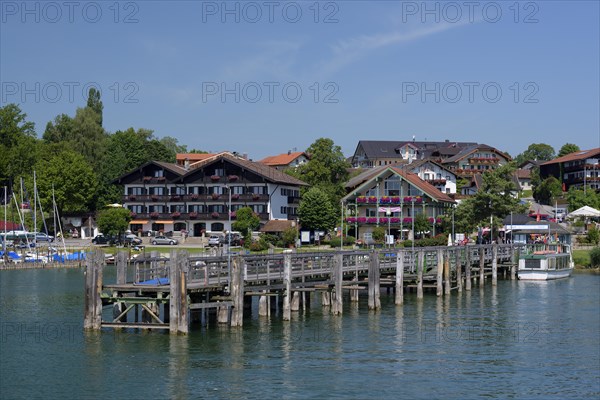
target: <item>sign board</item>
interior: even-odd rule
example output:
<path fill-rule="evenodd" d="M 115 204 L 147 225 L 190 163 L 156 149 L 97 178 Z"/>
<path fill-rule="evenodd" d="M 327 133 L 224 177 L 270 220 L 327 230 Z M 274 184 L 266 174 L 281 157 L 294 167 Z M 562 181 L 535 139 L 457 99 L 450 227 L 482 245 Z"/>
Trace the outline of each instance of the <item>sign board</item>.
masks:
<path fill-rule="evenodd" d="M 310 231 L 301 231 L 301 239 L 302 243 L 310 243 Z"/>

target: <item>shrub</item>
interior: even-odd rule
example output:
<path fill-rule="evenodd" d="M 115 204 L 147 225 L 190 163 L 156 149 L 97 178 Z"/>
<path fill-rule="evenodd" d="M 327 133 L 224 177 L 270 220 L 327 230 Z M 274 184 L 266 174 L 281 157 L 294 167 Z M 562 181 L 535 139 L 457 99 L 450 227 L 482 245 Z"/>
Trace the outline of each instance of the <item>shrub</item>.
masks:
<path fill-rule="evenodd" d="M 593 227 L 588 230 L 587 239 L 588 243 L 596 245 L 598 245 L 598 244 L 600 240 L 600 231 L 594 227 Z"/>
<path fill-rule="evenodd" d="M 591 250 L 590 254 L 591 266 L 595 268 L 596 267 L 600 267 L 600 247 L 595 247 L 595 248 Z"/>
<path fill-rule="evenodd" d="M 283 245 L 284 247 L 288 247 L 291 245 L 295 245 L 296 241 L 298 237 L 298 231 L 295 227 L 291 227 L 287 229 L 282 233 L 282 239 Z"/>
<path fill-rule="evenodd" d="M 345 236 L 344 239 L 344 246 L 349 246 L 355 244 L 356 240 L 354 237 L 350 236 Z M 340 247 L 340 240 L 339 236 L 334 238 L 333 237 L 329 243 L 332 248 L 336 248 Z"/>
<path fill-rule="evenodd" d="M 374 228 L 372 232 L 372 237 L 375 241 L 379 242 L 383 242 L 387 231 L 386 232 L 386 228 L 385 228 L 381 226 Z"/>
<path fill-rule="evenodd" d="M 269 248 L 269 244 L 265 239 L 261 237 L 260 239 L 256 241 L 252 241 L 249 246 L 250 251 L 263 251 L 268 249 Z"/>

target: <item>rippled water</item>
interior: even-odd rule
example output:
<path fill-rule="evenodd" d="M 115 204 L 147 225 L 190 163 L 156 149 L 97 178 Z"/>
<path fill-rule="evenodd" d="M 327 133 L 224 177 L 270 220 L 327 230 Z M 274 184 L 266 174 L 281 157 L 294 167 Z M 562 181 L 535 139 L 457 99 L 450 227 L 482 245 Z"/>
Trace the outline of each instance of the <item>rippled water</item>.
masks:
<path fill-rule="evenodd" d="M 473 291 L 441 298 L 427 292 L 423 301 L 417 301 L 415 293 L 406 293 L 404 306 L 395 307 L 392 294 L 382 294 L 382 311 L 368 312 L 366 298 L 361 298 L 359 304 L 352 304 L 345 297 L 343 317 L 330 316 L 314 298 L 308 310 L 294 314 L 291 323 L 284 323 L 278 314 L 269 319 L 256 317 L 256 308 L 247 316 L 241 329 L 222 328 L 213 323 L 207 328 L 195 326 L 189 336 L 173 336 L 163 333 L 104 331 L 100 334 L 84 334 L 82 330 L 83 310 L 83 271 L 71 270 L 0 271 L 0 398 L 195 398 L 476 398 L 591 398 L 600 396 L 600 275 L 577 274 L 566 280 L 547 282 L 499 281 L 497 289 L 487 283 L 483 291 L 476 285 Z"/>

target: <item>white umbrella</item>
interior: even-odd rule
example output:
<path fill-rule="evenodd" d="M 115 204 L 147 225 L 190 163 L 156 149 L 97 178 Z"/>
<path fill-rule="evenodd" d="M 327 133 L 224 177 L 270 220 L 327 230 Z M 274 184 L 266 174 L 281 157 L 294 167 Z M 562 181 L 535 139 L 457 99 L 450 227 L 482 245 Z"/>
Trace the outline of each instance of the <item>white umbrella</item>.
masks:
<path fill-rule="evenodd" d="M 575 217 L 600 217 L 600 211 L 588 206 L 584 206 L 568 214 L 568 218 Z"/>
<path fill-rule="evenodd" d="M 447 246 L 452 246 L 453 244 L 451 234 L 449 234 L 448 237 L 448 241 Z"/>

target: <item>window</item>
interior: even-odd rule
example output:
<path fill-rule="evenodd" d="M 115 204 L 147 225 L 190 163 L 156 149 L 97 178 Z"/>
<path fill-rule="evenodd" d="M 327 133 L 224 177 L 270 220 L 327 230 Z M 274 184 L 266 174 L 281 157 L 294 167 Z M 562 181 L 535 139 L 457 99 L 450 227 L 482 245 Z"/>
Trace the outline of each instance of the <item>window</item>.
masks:
<path fill-rule="evenodd" d="M 127 189 L 127 194 L 130 195 L 142 195 L 145 193 L 143 187 L 131 187 Z"/>
<path fill-rule="evenodd" d="M 266 186 L 252 186 L 247 188 L 249 193 L 258 194 L 266 194 Z"/>
<path fill-rule="evenodd" d="M 222 186 L 212 186 L 208 187 L 209 194 L 219 194 L 219 195 L 223 194 L 224 191 Z"/>
<path fill-rule="evenodd" d="M 367 208 L 365 211 L 366 218 L 367 217 L 377 217 L 377 210 L 373 208 Z"/>
<path fill-rule="evenodd" d="M 241 195 L 245 193 L 245 187 L 241 186 L 232 186 L 231 188 L 232 194 L 236 194 Z"/>
<path fill-rule="evenodd" d="M 164 171 L 162 170 L 157 170 L 155 171 L 154 172 L 154 176 L 155 178 L 164 177 Z"/>
<path fill-rule="evenodd" d="M 224 176 L 225 174 L 225 173 L 224 169 L 220 169 L 218 168 L 216 169 L 215 170 L 214 175 L 220 176 Z"/>
<path fill-rule="evenodd" d="M 179 187 L 172 187 L 171 190 L 171 195 L 185 195 L 185 187 L 181 187 L 177 186 Z"/>
<path fill-rule="evenodd" d="M 183 205 L 175 205 L 171 206 L 171 212 L 177 212 L 184 213 L 185 211 L 185 206 Z"/>
<path fill-rule="evenodd" d="M 160 187 L 152 187 L 150 188 L 149 189 L 150 195 L 164 195 L 165 189 L 166 188 Z"/>
<path fill-rule="evenodd" d="M 226 211 L 224 205 L 209 205 L 208 208 L 208 212 L 212 213 L 213 212 L 222 213 Z"/>
<path fill-rule="evenodd" d="M 188 207 L 188 212 L 204 213 L 205 211 L 205 206 L 203 205 L 191 205 L 189 206 Z"/>
<path fill-rule="evenodd" d="M 141 205 L 133 205 L 128 207 L 131 212 L 139 213 L 143 213 L 143 206 Z"/>
<path fill-rule="evenodd" d="M 261 214 L 262 213 L 266 213 L 266 206 L 263 204 L 257 204 L 252 206 L 254 212 L 257 213 Z"/>

